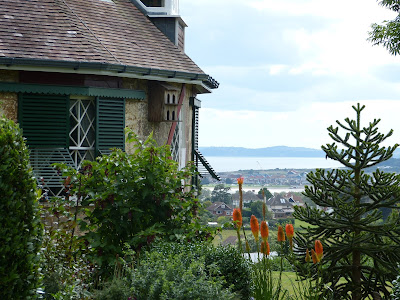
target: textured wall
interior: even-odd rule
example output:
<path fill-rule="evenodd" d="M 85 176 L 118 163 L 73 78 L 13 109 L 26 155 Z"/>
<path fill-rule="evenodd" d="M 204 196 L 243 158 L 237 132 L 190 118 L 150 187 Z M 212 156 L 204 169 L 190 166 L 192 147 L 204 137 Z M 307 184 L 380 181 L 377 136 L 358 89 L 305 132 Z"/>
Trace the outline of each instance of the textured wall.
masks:
<path fill-rule="evenodd" d="M 0 92 L 0 115 L 4 114 L 7 118 L 17 122 L 18 108 L 18 97 L 16 93 Z M 18 82 L 18 71 L 0 70 L 0 81 L 7 82 Z"/>
<path fill-rule="evenodd" d="M 147 98 L 143 101 L 126 99 L 126 126 L 133 130 L 141 139 L 146 139 L 151 132 L 159 145 L 163 145 L 166 144 L 172 124 L 172 122 L 148 122 L 148 104 Z M 186 91 L 181 113 L 183 113 L 184 118 L 183 123 L 185 127 L 183 131 L 183 136 L 185 145 L 182 146 L 186 149 L 186 159 L 187 161 L 191 160 L 191 143 L 192 139 L 191 137 L 192 111 L 189 102 L 189 98 L 193 96 L 191 85 L 186 85 Z M 135 79 L 124 79 L 124 88 L 144 90 L 148 96 L 148 88 L 147 81 Z M 128 145 L 126 145 L 126 149 L 129 153 L 132 148 Z M 168 83 L 181 88 L 182 84 L 176 84 Z"/>
<path fill-rule="evenodd" d="M 148 122 L 148 104 L 147 99 L 141 101 L 128 99 L 126 101 L 126 113 L 125 118 L 126 126 L 133 130 L 139 137 L 141 139 L 146 139 L 152 131 L 154 137 L 159 145 L 166 144 L 171 125 L 171 123 L 161 122 Z M 139 90 L 144 90 L 148 96 L 147 81 L 143 80 L 133 79 L 124 79 L 124 88 L 134 89 Z M 132 148 L 126 145 L 126 150 L 129 152 Z"/>

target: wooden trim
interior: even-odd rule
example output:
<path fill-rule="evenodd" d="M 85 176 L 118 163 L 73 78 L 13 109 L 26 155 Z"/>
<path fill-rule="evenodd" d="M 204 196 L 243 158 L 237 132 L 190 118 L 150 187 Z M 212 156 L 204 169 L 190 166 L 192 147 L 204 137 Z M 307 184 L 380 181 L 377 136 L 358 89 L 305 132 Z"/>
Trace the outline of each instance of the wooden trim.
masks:
<path fill-rule="evenodd" d="M 172 140 L 173 136 L 174 133 L 179 119 L 180 113 L 184 98 L 185 98 L 186 89 L 186 85 L 184 84 L 182 84 L 182 86 L 179 100 L 178 105 L 176 121 L 172 123 L 169 134 L 167 142 L 167 145 L 171 145 Z"/>

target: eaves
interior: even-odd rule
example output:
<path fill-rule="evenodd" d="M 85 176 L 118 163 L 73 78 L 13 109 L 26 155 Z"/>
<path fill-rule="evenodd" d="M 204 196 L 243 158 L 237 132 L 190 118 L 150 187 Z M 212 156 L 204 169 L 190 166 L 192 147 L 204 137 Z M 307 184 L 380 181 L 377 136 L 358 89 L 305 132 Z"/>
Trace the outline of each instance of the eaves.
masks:
<path fill-rule="evenodd" d="M 150 80 L 179 83 L 184 83 L 196 85 L 199 93 L 210 93 L 212 89 L 218 88 L 219 83 L 210 76 L 205 74 L 166 70 L 150 68 L 113 64 L 106 63 L 86 62 L 70 61 L 18 58 L 0 57 L 0 69 L 51 72 L 102 75 Z"/>

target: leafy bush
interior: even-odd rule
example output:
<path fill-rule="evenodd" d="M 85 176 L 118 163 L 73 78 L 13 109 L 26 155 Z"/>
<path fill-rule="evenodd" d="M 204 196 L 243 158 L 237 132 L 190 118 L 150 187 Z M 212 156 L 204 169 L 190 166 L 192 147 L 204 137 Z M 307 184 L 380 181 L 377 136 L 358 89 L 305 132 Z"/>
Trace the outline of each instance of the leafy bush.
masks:
<path fill-rule="evenodd" d="M 224 287 L 232 286 L 232 291 L 239 293 L 241 295 L 241 299 L 248 299 L 251 294 L 251 271 L 249 261 L 245 259 L 239 250 L 230 246 L 225 246 L 213 247 L 209 246 L 204 252 L 206 266 L 216 265 L 220 271 L 226 283 Z"/>
<path fill-rule="evenodd" d="M 131 292 L 129 287 L 129 283 L 127 280 L 123 279 L 115 279 L 110 282 L 111 283 L 106 284 L 104 288 L 100 290 L 95 293 L 95 299 L 98 300 L 117 300 L 122 299 L 126 300 L 127 299 L 131 296 Z"/>
<path fill-rule="evenodd" d="M 83 239 L 81 239 L 77 236 L 75 231 L 76 227 L 75 216 L 72 209 L 74 202 L 67 199 L 52 198 L 43 205 L 42 212 L 42 218 L 44 225 L 44 234 L 42 246 L 42 260 L 41 265 L 43 276 L 44 299 L 53 299 L 59 297 L 63 299 L 84 299 L 90 295 L 89 291 L 93 288 L 95 279 L 93 275 L 95 266 L 88 261 L 87 255 L 91 251 L 85 244 Z"/>
<path fill-rule="evenodd" d="M 31 170 L 28 165 L 29 161 L 28 151 L 23 140 L 22 133 L 18 126 L 13 122 L 0 117 L 0 241 L 0 299 L 22 299 L 34 297 L 40 279 L 38 270 L 39 264 L 39 253 L 42 231 L 39 214 L 35 180 Z"/>
<path fill-rule="evenodd" d="M 393 286 L 392 294 L 391 295 L 391 299 L 396 300 L 400 300 L 400 275 L 398 275 L 396 279 L 392 282 Z"/>
<path fill-rule="evenodd" d="M 221 246 L 215 247 L 211 244 L 207 243 L 158 243 L 152 248 L 152 252 L 158 252 L 165 256 L 171 255 L 174 256 L 182 256 L 185 264 L 189 264 L 193 261 L 199 260 L 203 260 L 207 268 L 216 268 L 218 272 L 211 272 L 207 271 L 208 274 L 221 282 L 223 287 L 231 290 L 241 295 L 241 299 L 245 299 L 249 297 L 251 290 L 251 268 L 250 263 L 247 259 L 243 257 L 239 250 L 231 246 Z"/>
<path fill-rule="evenodd" d="M 86 232 L 85 239 L 95 251 L 91 258 L 100 266 L 103 275 L 111 274 L 117 257 L 123 255 L 124 244 L 127 243 L 136 250 L 149 245 L 157 236 L 171 241 L 212 239 L 213 229 L 200 225 L 196 214 L 198 207 L 198 201 L 194 196 L 189 181 L 194 171 L 193 166 L 179 170 L 176 162 L 170 159 L 171 154 L 168 146 L 157 146 L 156 142 L 151 136 L 144 142 L 140 141 L 133 133 L 129 131 L 128 140 L 134 147 L 133 154 L 128 154 L 118 149 L 114 150 L 110 155 L 102 156 L 95 162 L 84 161 L 82 170 L 78 172 L 63 165 L 58 165 L 68 179 L 72 187 L 71 194 L 82 200 L 82 205 L 86 207 L 85 212 L 85 219 L 80 222 L 81 229 Z"/>
<path fill-rule="evenodd" d="M 180 253 L 176 253 L 172 247 L 165 253 L 166 248 L 163 249 L 155 249 L 151 252 L 147 252 L 145 256 L 131 273 L 131 284 L 134 296 L 138 299 L 234 299 L 235 294 L 228 288 L 225 288 L 226 282 L 222 279 L 220 270 L 215 264 L 207 265 L 204 257 L 195 252 L 184 251 Z"/>

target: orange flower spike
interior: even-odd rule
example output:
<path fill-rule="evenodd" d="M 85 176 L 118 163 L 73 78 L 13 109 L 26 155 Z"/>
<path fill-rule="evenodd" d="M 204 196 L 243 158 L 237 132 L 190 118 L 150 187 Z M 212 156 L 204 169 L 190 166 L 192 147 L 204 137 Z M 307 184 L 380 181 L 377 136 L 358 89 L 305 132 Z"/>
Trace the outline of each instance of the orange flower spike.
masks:
<path fill-rule="evenodd" d="M 268 238 L 269 234 L 269 230 L 268 225 L 266 221 L 262 221 L 261 224 L 260 228 L 261 234 L 261 236 L 264 242 L 266 242 Z"/>
<path fill-rule="evenodd" d="M 294 229 L 292 224 L 286 224 L 285 228 L 286 234 L 287 238 L 288 237 L 290 245 L 290 248 L 293 249 L 293 243 Z"/>
<path fill-rule="evenodd" d="M 267 248 L 267 254 L 269 257 L 270 253 L 270 246 L 268 242 L 266 242 Z"/>
<path fill-rule="evenodd" d="M 240 209 L 236 208 L 235 208 L 233 212 L 233 219 L 234 225 L 237 230 L 241 230 L 240 229 L 242 225 L 242 215 Z"/>
<path fill-rule="evenodd" d="M 317 255 L 316 254 L 314 250 L 315 249 L 311 249 L 311 256 L 314 264 L 316 264 L 318 261 Z"/>
<path fill-rule="evenodd" d="M 238 185 L 243 185 L 244 181 L 244 178 L 243 177 L 239 177 L 238 179 L 237 177 L 237 181 Z"/>
<path fill-rule="evenodd" d="M 284 242 L 285 240 L 285 235 L 283 229 L 283 227 L 279 225 L 278 228 L 278 233 L 277 238 L 278 242 Z"/>
<path fill-rule="evenodd" d="M 259 238 L 259 224 L 257 218 L 253 215 L 252 214 L 250 221 L 251 230 L 255 238 L 256 242 L 258 242 Z"/>
<path fill-rule="evenodd" d="M 306 249 L 306 255 L 305 260 L 308 264 L 311 260 L 310 254 L 308 249 Z"/>
<path fill-rule="evenodd" d="M 320 240 L 316 240 L 315 243 L 315 250 L 318 261 L 318 262 L 321 261 L 321 260 L 323 256 L 323 248 L 322 244 Z"/>
<path fill-rule="evenodd" d="M 261 243 L 261 253 L 265 255 L 267 255 L 267 246 L 265 242 L 263 240 Z"/>
<path fill-rule="evenodd" d="M 288 238 L 293 238 L 294 234 L 294 228 L 292 224 L 286 224 L 285 228 L 286 234 Z"/>

